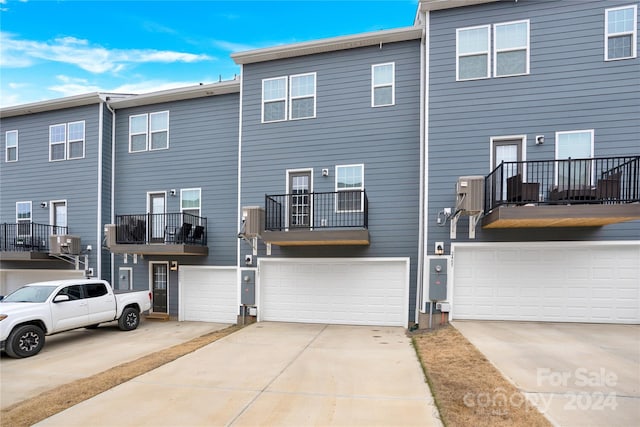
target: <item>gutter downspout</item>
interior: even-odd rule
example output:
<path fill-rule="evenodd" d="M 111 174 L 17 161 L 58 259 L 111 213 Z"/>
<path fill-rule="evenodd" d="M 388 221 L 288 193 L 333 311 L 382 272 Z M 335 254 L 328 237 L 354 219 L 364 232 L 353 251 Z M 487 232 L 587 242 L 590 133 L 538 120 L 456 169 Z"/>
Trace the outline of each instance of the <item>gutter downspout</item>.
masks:
<path fill-rule="evenodd" d="M 103 173 L 103 145 L 104 127 L 103 123 L 104 117 L 104 106 L 105 102 L 101 99 L 99 107 L 98 145 L 98 157 L 97 196 L 97 232 L 95 249 L 96 251 L 96 274 L 98 278 L 102 279 L 102 221 L 102 207 L 103 199 L 102 195 Z M 88 269 L 88 264 L 84 266 Z"/>
<path fill-rule="evenodd" d="M 238 156 L 237 179 L 237 216 L 237 233 L 241 232 L 242 211 L 241 182 L 242 175 L 241 171 L 242 157 L 242 136 L 243 114 L 243 83 L 244 67 L 241 63 L 240 70 L 239 113 L 238 136 Z M 241 278 L 242 274 L 240 267 L 241 239 L 237 239 L 237 251 L 236 255 L 237 277 L 237 305 L 240 306 L 242 294 Z"/>
<path fill-rule="evenodd" d="M 425 272 L 428 268 L 426 264 L 427 259 L 428 225 L 428 161 L 429 157 L 428 153 L 429 107 L 429 31 L 429 12 L 425 10 L 424 19 L 424 23 L 423 36 L 421 44 L 421 63 L 420 118 L 420 190 L 419 201 L 420 205 L 419 222 L 419 249 L 418 272 L 418 279 L 416 299 L 416 305 L 415 322 L 419 324 L 419 314 L 423 309 L 423 302 L 425 290 Z"/>

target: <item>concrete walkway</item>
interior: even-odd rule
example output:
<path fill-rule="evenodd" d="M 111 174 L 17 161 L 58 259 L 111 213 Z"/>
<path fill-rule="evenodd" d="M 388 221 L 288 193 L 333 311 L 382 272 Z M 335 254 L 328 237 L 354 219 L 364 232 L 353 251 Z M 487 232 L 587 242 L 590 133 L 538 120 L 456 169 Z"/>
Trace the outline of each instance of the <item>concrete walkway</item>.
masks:
<path fill-rule="evenodd" d="M 528 322 L 456 321 L 452 324 L 491 361 L 554 425 L 570 427 L 597 426 L 611 426 L 628 427 L 640 425 L 640 326 L 633 325 Z"/>
<path fill-rule="evenodd" d="M 398 328 L 272 323 L 264 322 L 252 325 L 205 347 L 69 409 L 38 424 L 42 426 L 123 426 L 146 425 L 215 426 L 219 425 L 252 426 L 260 425 L 281 426 L 329 425 L 432 426 L 441 425 L 417 358 L 404 329 Z"/>
<path fill-rule="evenodd" d="M 40 353 L 33 357 L 22 359 L 13 359 L 3 354 L 0 363 L 0 406 L 4 408 L 75 380 L 88 377 L 100 373 L 120 364 L 134 360 L 151 353 L 188 341 L 192 339 L 229 326 L 224 324 L 197 322 L 155 321 L 143 320 L 136 330 L 124 332 L 119 330 L 116 322 L 107 323 L 94 330 L 80 329 L 46 337 L 44 347 Z"/>

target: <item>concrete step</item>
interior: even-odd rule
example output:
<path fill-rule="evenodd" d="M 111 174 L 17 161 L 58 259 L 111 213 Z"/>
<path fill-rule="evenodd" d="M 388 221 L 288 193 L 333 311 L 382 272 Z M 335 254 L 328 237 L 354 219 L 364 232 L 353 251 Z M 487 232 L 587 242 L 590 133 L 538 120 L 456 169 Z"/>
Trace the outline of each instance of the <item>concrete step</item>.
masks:
<path fill-rule="evenodd" d="M 145 314 L 145 319 L 150 320 L 166 321 L 170 320 L 170 317 L 168 313 L 147 313 L 149 314 Z"/>

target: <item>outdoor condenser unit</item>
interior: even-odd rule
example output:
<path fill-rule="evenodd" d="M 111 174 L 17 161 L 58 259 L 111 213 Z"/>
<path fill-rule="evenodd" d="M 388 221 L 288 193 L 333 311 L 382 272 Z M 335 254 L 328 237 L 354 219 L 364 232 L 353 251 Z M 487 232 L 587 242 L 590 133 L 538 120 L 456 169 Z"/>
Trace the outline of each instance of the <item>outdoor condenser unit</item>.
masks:
<path fill-rule="evenodd" d="M 76 255 L 80 254 L 81 250 L 81 240 L 79 236 L 65 235 L 50 235 L 49 238 L 49 243 L 50 253 L 55 254 L 63 254 Z"/>
<path fill-rule="evenodd" d="M 247 237 L 251 238 L 256 237 L 263 234 L 264 230 L 264 224 L 265 212 L 263 208 L 258 206 L 251 206 L 247 207 L 242 207 L 242 218 L 244 223 L 243 228 L 243 234 Z"/>
<path fill-rule="evenodd" d="M 456 207 L 464 214 L 471 215 L 479 213 L 483 211 L 484 201 L 484 176 L 463 176 L 458 178 L 456 189 L 457 194 L 456 203 Z"/>

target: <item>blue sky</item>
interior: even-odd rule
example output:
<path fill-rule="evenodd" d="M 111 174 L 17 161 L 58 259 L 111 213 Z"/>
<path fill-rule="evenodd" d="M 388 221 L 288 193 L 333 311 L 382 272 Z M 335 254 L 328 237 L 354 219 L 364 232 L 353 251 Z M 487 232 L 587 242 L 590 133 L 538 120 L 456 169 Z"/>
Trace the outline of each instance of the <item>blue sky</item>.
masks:
<path fill-rule="evenodd" d="M 233 78 L 240 70 L 229 56 L 234 52 L 358 33 L 411 26 L 417 9 L 418 0 L 363 1 L 294 0 L 286 1 L 68 1 L 0 0 L 0 107 L 8 106 L 92 92 L 142 93 Z"/>

